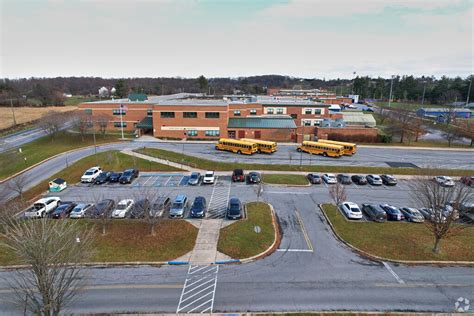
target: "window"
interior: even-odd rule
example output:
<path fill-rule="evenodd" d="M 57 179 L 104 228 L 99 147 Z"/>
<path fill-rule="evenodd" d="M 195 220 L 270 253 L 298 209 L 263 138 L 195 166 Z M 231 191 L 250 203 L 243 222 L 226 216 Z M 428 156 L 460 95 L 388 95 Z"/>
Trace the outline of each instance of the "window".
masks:
<path fill-rule="evenodd" d="M 205 112 L 205 118 L 218 118 L 220 117 L 220 113 L 218 112 Z"/>
<path fill-rule="evenodd" d="M 206 130 L 205 132 L 205 136 L 216 136 L 216 137 L 220 135 L 219 131 L 217 130 Z"/>
<path fill-rule="evenodd" d="M 250 111 L 250 115 L 256 115 L 257 114 L 257 110 L 255 109 L 251 109 Z"/>
<path fill-rule="evenodd" d="M 303 122 L 304 126 L 311 126 L 311 121 L 309 120 L 304 120 Z"/>
<path fill-rule="evenodd" d="M 316 115 L 321 115 L 322 111 L 321 109 L 316 109 L 314 110 Z"/>
<path fill-rule="evenodd" d="M 153 110 L 151 109 L 147 109 L 147 116 L 152 116 L 153 114 Z"/>
<path fill-rule="evenodd" d="M 283 114 L 284 112 L 283 108 L 278 108 L 277 110 L 277 114 Z"/>
<path fill-rule="evenodd" d="M 183 118 L 197 118 L 197 112 L 183 112 Z"/>
<path fill-rule="evenodd" d="M 293 119 L 297 119 L 297 114 L 292 114 L 290 115 Z"/>
<path fill-rule="evenodd" d="M 114 122 L 113 125 L 114 123 L 114 127 L 127 127 L 127 122 Z"/>
<path fill-rule="evenodd" d="M 112 112 L 113 110 L 113 115 L 126 115 L 126 111 L 123 109 L 113 109 Z"/>
<path fill-rule="evenodd" d="M 321 122 L 322 121 L 316 120 L 314 122 L 314 126 L 320 126 Z"/>
<path fill-rule="evenodd" d="M 305 114 L 312 114 L 312 110 L 310 109 L 305 109 Z"/>
<path fill-rule="evenodd" d="M 86 109 L 84 110 L 86 114 L 92 114 L 92 109 Z"/>
<path fill-rule="evenodd" d="M 196 136 L 198 135 L 198 131 L 196 130 L 187 130 L 186 132 L 187 136 Z"/>
<path fill-rule="evenodd" d="M 272 108 L 267 108 L 267 114 L 274 114 L 274 109 Z"/>
<path fill-rule="evenodd" d="M 174 118 L 175 116 L 175 112 L 161 112 L 160 115 L 161 118 Z"/>
<path fill-rule="evenodd" d="M 240 116 L 241 115 L 241 111 L 239 110 L 234 110 L 234 116 Z"/>

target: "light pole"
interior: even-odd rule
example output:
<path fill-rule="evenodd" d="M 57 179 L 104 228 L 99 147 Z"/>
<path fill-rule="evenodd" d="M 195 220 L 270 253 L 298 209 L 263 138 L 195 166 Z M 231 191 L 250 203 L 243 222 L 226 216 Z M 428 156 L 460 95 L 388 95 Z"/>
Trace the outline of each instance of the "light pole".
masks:
<path fill-rule="evenodd" d="M 16 127 L 16 120 L 13 104 L 12 99 L 10 99 L 10 103 L 13 117 L 13 127 Z"/>
<path fill-rule="evenodd" d="M 122 141 L 124 139 L 123 122 L 123 114 L 124 108 L 123 104 L 120 104 L 120 117 L 121 133 L 121 137 Z"/>
<path fill-rule="evenodd" d="M 391 79 L 390 91 L 389 100 L 389 109 L 391 106 L 392 93 L 393 85 L 393 80 L 394 76 L 392 74 Z"/>
<path fill-rule="evenodd" d="M 466 107 L 469 103 L 470 94 L 472 82 L 472 77 L 471 75 L 470 82 L 468 90 L 466 102 Z"/>
<path fill-rule="evenodd" d="M 423 87 L 423 91 L 422 102 L 422 106 L 424 103 L 425 94 L 426 86 L 426 81 L 423 81 L 424 86 Z"/>

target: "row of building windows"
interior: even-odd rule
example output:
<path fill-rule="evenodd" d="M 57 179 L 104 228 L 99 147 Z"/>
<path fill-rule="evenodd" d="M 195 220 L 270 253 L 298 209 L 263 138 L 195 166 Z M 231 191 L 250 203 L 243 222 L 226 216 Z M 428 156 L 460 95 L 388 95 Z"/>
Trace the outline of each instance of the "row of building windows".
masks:
<path fill-rule="evenodd" d="M 250 109 L 249 113 L 251 114 L 249 115 L 255 115 L 257 114 L 257 110 L 255 109 Z M 241 116 L 241 110 L 234 110 L 234 116 Z"/>
<path fill-rule="evenodd" d="M 123 109 L 113 109 L 112 111 L 113 115 L 126 115 L 126 111 Z"/>
<path fill-rule="evenodd" d="M 214 119 L 217 118 L 217 120 L 220 116 L 220 113 L 218 112 L 205 112 L 205 118 L 210 118 Z M 175 118 L 175 112 L 160 112 L 160 117 L 163 118 Z M 183 112 L 183 118 L 197 118 L 197 112 Z"/>
<path fill-rule="evenodd" d="M 127 127 L 127 122 L 113 122 L 115 128 L 116 127 Z"/>
<path fill-rule="evenodd" d="M 317 109 L 307 108 L 303 110 L 304 115 L 305 114 L 309 114 L 309 115 L 311 114 L 320 115 L 322 114 L 322 110 L 321 109 Z"/>
<path fill-rule="evenodd" d="M 320 120 L 313 120 L 315 121 L 309 120 L 303 120 L 302 123 L 303 126 L 320 126 L 321 122 Z"/>
<path fill-rule="evenodd" d="M 276 114 L 284 114 L 284 109 L 282 108 L 277 108 L 276 110 Z M 275 114 L 274 108 L 267 108 L 267 114 Z"/>

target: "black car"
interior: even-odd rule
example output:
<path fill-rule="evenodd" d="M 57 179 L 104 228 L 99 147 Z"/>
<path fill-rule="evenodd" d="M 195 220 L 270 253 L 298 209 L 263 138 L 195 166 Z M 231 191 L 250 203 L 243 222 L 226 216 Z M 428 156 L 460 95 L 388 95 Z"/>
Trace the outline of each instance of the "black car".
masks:
<path fill-rule="evenodd" d="M 139 200 L 135 202 L 129 215 L 131 219 L 132 218 L 144 218 L 146 213 L 146 212 L 150 212 L 151 207 L 150 202 L 148 199 L 144 198 Z"/>
<path fill-rule="evenodd" d="M 153 217 L 160 217 L 166 212 L 170 213 L 169 212 L 171 207 L 171 199 L 168 197 L 163 196 L 159 196 L 151 203 L 150 212 L 150 216 Z"/>
<path fill-rule="evenodd" d="M 77 204 L 73 202 L 61 202 L 61 204 L 50 214 L 51 218 L 59 219 L 60 218 L 64 218 L 68 217 L 72 210 Z"/>
<path fill-rule="evenodd" d="M 344 174 L 338 174 L 337 177 L 337 181 L 342 184 L 352 184 L 352 181 L 350 175 Z"/>
<path fill-rule="evenodd" d="M 191 208 L 190 213 L 191 217 L 201 217 L 201 218 L 205 217 L 206 213 L 206 200 L 205 198 L 201 196 L 197 196 L 194 200 L 192 205 Z"/>
<path fill-rule="evenodd" d="M 322 179 L 320 175 L 319 174 L 311 173 L 307 175 L 307 179 L 309 180 L 311 184 L 320 184 L 322 183 Z"/>
<path fill-rule="evenodd" d="M 387 216 L 387 220 L 392 221 L 400 221 L 405 220 L 405 217 L 399 209 L 393 206 L 386 204 L 380 205 L 380 207 L 386 212 Z"/>
<path fill-rule="evenodd" d="M 110 175 L 111 177 L 112 172 L 103 172 L 95 179 L 94 183 L 97 184 L 103 184 L 109 181 Z"/>
<path fill-rule="evenodd" d="M 243 182 L 245 181 L 245 177 L 244 172 L 242 169 L 235 169 L 233 172 L 232 177 L 232 181 L 235 182 Z"/>
<path fill-rule="evenodd" d="M 247 182 L 250 184 L 257 184 L 261 182 L 261 178 L 259 173 L 257 172 L 250 172 L 247 177 Z"/>
<path fill-rule="evenodd" d="M 119 182 L 120 178 L 121 178 L 122 174 L 121 172 L 112 172 L 110 176 L 109 177 L 109 183 L 115 183 Z"/>
<path fill-rule="evenodd" d="M 88 212 L 87 217 L 96 218 L 102 217 L 103 216 L 108 217 L 106 218 L 111 217 L 111 214 L 115 207 L 115 201 L 111 199 L 104 199 L 93 206 L 95 207 L 90 208 Z"/>
<path fill-rule="evenodd" d="M 358 185 L 366 185 L 368 183 L 366 177 L 362 175 L 353 175 L 351 178 L 352 182 Z"/>
<path fill-rule="evenodd" d="M 362 204 L 362 210 L 369 219 L 372 220 L 376 222 L 385 222 L 387 218 L 387 215 L 385 211 L 377 205 L 371 204 Z"/>
<path fill-rule="evenodd" d="M 231 197 L 229 201 L 227 210 L 227 214 L 226 214 L 228 219 L 238 219 L 242 218 L 242 205 L 239 199 L 235 197 Z"/>
<path fill-rule="evenodd" d="M 397 180 L 394 176 L 390 175 L 382 175 L 380 176 L 384 185 L 393 186 L 397 185 Z"/>
<path fill-rule="evenodd" d="M 125 170 L 119 180 L 119 181 L 121 184 L 132 183 L 134 179 L 138 177 L 139 173 L 140 172 L 136 169 L 128 169 L 126 170 Z"/>

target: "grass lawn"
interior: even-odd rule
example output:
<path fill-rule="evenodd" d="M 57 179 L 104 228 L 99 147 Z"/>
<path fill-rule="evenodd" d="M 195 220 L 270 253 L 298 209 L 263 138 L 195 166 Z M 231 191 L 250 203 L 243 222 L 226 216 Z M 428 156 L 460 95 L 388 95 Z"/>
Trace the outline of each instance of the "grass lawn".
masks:
<path fill-rule="evenodd" d="M 256 163 L 252 164 L 240 163 L 229 163 L 204 159 L 190 156 L 166 150 L 150 148 L 141 148 L 134 151 L 142 154 L 163 159 L 174 162 L 181 163 L 197 168 L 206 170 L 225 171 L 231 171 L 238 168 L 246 170 L 263 170 L 286 171 L 326 172 L 340 173 L 391 174 L 414 175 L 430 175 L 434 173 L 442 174 L 452 176 L 458 176 L 469 175 L 473 172 L 471 170 L 451 169 L 435 169 L 413 168 L 399 168 L 377 167 L 349 166 L 332 166 L 314 165 L 310 166 L 306 165 L 301 166 L 295 165 L 261 164 Z M 334 160 L 336 165 L 338 160 Z"/>
<path fill-rule="evenodd" d="M 50 137 L 44 137 L 29 143 L 21 146 L 22 152 L 20 153 L 16 148 L 0 154 L 0 179 L 3 179 L 39 162 L 52 156 L 66 151 L 83 147 L 93 145 L 93 135 L 86 135 L 83 142 L 80 135 L 66 132 L 61 132 L 52 141 Z M 119 136 L 106 135 L 103 137 L 100 135 L 96 135 L 96 143 L 99 144 L 118 141 Z"/>
<path fill-rule="evenodd" d="M 185 221 L 165 219 L 155 227 L 156 236 L 152 236 L 148 226 L 145 222 L 137 220 L 112 220 L 109 225 L 105 236 L 102 235 L 102 227 L 100 222 L 91 220 L 81 220 L 84 225 L 93 229 L 95 233 L 94 254 L 91 260 L 93 262 L 118 262 L 151 261 L 168 261 L 180 257 L 193 249 L 198 231 L 194 226 Z M 11 252 L 0 250 L 0 265 L 10 265 L 16 263 L 15 257 Z"/>
<path fill-rule="evenodd" d="M 222 229 L 221 228 L 217 250 L 236 259 L 241 259 L 254 256 L 268 249 L 273 244 L 275 231 L 272 222 L 271 208 L 266 203 L 258 202 L 246 203 L 247 209 L 247 219 L 238 221 Z M 256 225 L 260 226 L 261 232 L 257 234 L 254 230 Z"/>
<path fill-rule="evenodd" d="M 69 98 L 66 98 L 64 102 L 64 105 L 68 106 L 73 105 L 77 105 L 84 102 L 90 102 L 99 100 L 100 99 L 94 96 L 83 96 L 77 95 L 79 96 L 73 96 Z"/>
<path fill-rule="evenodd" d="M 267 183 L 268 184 L 277 184 L 298 185 L 306 185 L 310 183 L 304 175 L 292 174 L 263 174 L 263 182 Z"/>
<path fill-rule="evenodd" d="M 369 253 L 377 256 L 394 260 L 401 260 L 420 261 L 425 260 L 448 261 L 474 261 L 474 226 L 471 226 L 462 231 L 459 235 L 441 241 L 441 250 L 439 254 L 432 253 L 432 249 L 434 244 L 434 239 L 425 225 L 403 222 L 387 222 L 383 223 L 367 222 L 351 222 L 347 221 L 334 205 L 326 204 L 323 207 L 326 214 L 332 223 L 336 231 L 340 237 L 357 248 Z"/>

